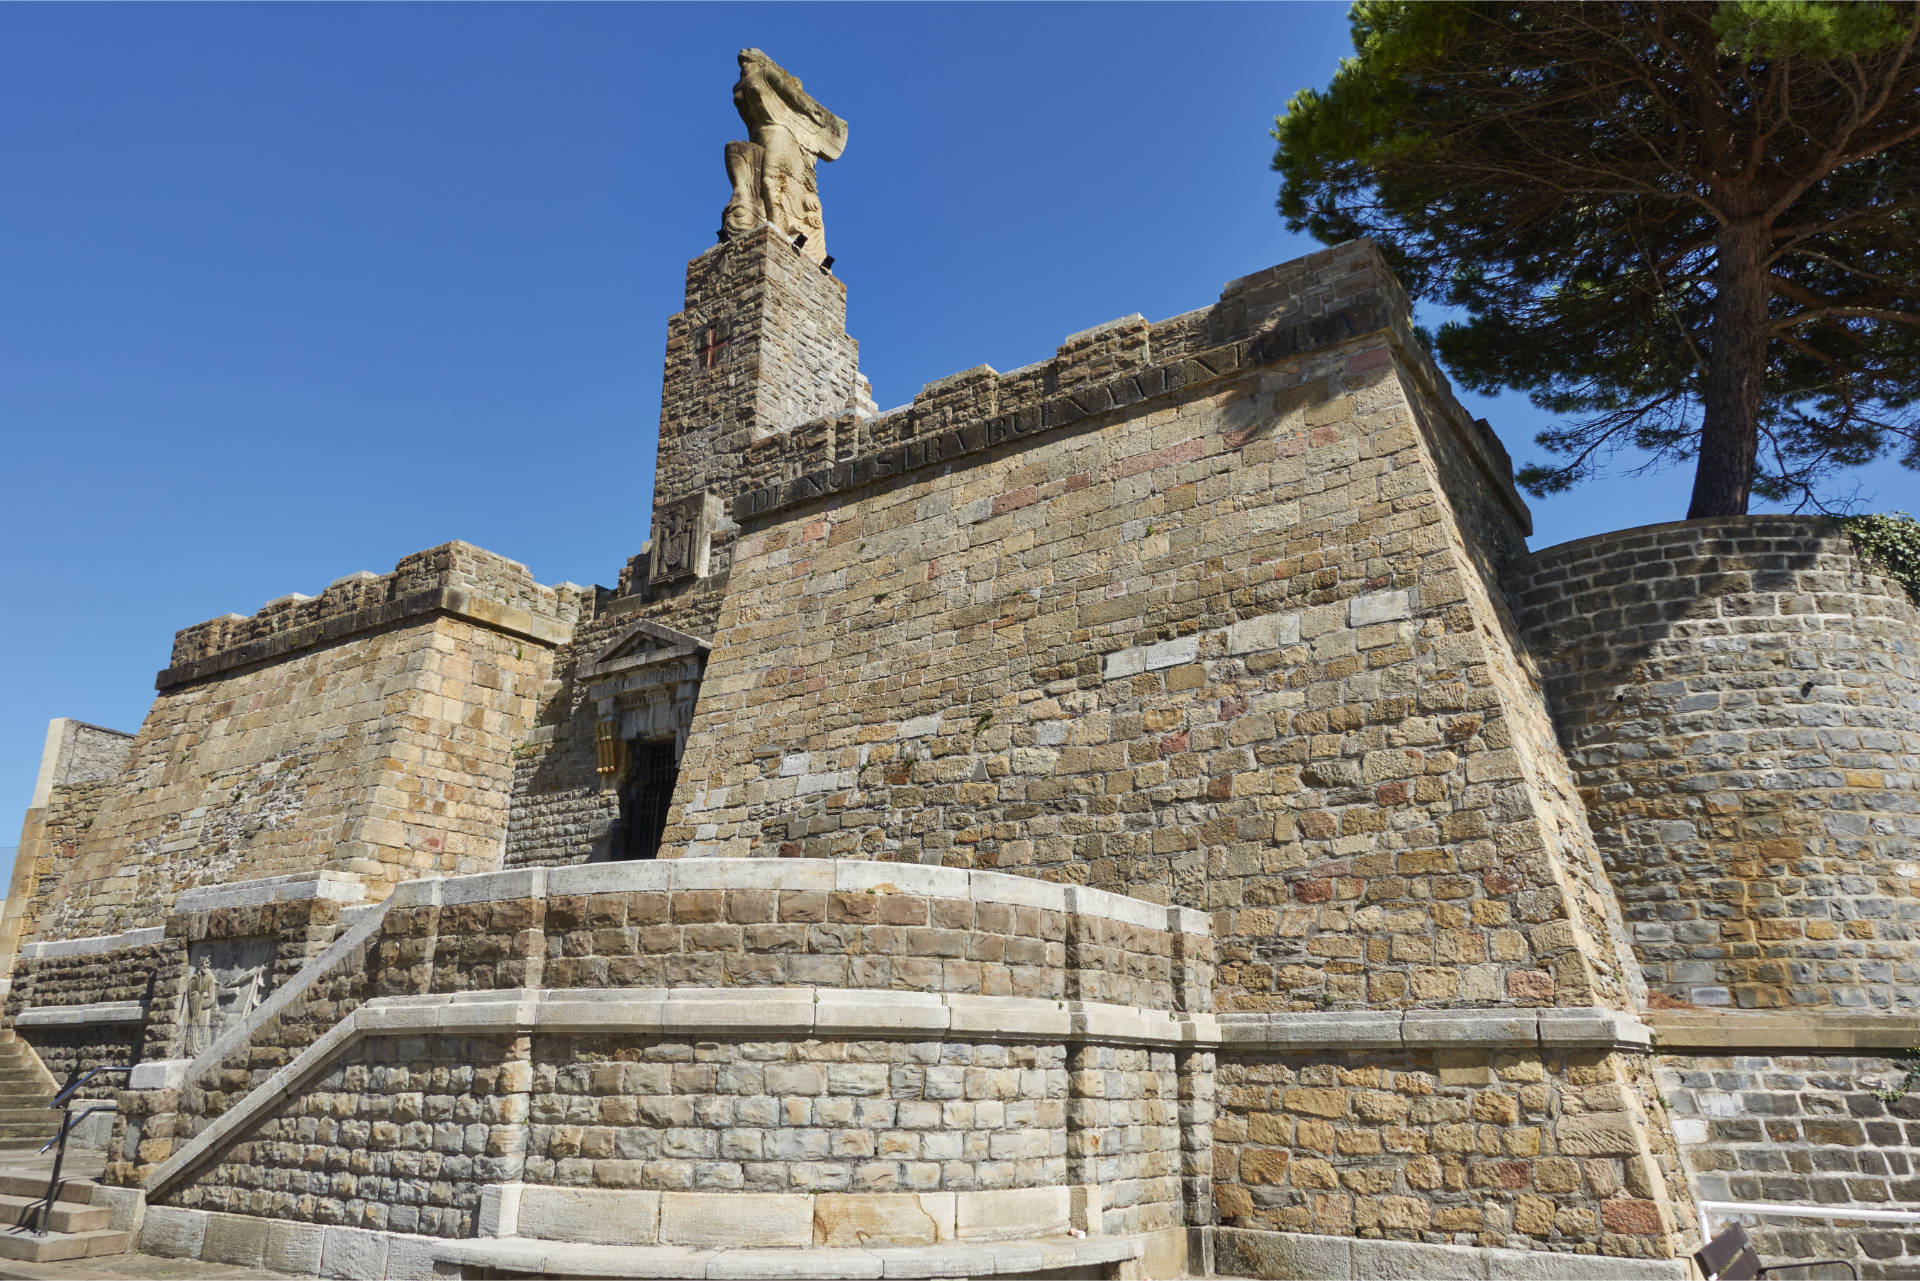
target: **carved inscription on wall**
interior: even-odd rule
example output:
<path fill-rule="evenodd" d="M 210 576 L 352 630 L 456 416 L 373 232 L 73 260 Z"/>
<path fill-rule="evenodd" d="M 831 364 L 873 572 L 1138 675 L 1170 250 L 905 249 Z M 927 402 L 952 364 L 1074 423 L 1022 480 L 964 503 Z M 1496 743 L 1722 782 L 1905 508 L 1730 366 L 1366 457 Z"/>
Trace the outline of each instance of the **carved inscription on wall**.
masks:
<path fill-rule="evenodd" d="M 718 501 L 706 492 L 702 491 L 664 505 L 659 509 L 652 543 L 651 582 L 658 583 L 707 576 L 712 535 L 718 512 Z"/>
<path fill-rule="evenodd" d="M 189 978 L 182 998 L 179 1055 L 190 1059 L 205 1051 L 224 1031 L 242 1021 L 266 997 L 272 983 L 273 938 L 264 936 L 240 939 L 212 940 L 191 945 L 189 956 Z"/>

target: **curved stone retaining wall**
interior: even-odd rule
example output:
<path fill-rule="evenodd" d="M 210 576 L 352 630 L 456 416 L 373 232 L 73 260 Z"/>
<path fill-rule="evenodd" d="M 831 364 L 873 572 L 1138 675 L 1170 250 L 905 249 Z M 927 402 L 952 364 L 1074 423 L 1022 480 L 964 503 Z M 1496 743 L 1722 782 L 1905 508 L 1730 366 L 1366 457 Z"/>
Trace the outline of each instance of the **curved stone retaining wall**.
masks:
<path fill-rule="evenodd" d="M 406 884 L 196 1062 L 149 1069 L 128 1093 L 111 1177 L 143 1185 L 156 1207 L 451 1238 L 511 1233 L 522 1200 L 549 1217 L 576 1192 L 624 1196 L 633 1215 L 669 1196 L 681 1221 L 726 1223 L 748 1202 L 807 1219 L 804 1244 L 916 1243 L 1023 1236 L 1176 1232 L 1207 1193 L 1212 959 L 1205 914 L 1002 874 L 914 866 L 804 860 L 674 860 L 502 873 Z M 746 1216 L 732 1245 L 757 1244 L 768 1219 Z M 652 1241 L 673 1243 L 663 1217 Z"/>
<path fill-rule="evenodd" d="M 1559 730 L 1658 1005 L 1859 1007 L 1920 1005 L 1920 964 L 1913 935 L 1920 904 L 1920 614 L 1898 584 L 1864 565 L 1837 524 L 1825 519 L 1763 516 L 1648 526 L 1548 548 L 1517 564 L 1509 581 L 1516 611 L 1543 672 Z"/>

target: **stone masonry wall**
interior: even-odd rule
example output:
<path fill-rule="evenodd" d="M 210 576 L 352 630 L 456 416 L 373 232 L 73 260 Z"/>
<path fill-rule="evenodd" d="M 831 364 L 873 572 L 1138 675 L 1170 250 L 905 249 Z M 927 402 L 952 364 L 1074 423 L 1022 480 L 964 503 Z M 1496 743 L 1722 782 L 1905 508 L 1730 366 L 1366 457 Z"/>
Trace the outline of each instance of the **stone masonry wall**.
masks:
<path fill-rule="evenodd" d="M 122 770 L 134 736 L 66 718 L 51 721 L 30 806 L 22 819 L 21 833 L 0 918 L 0 991 L 12 972 L 22 926 L 40 908 L 72 858 L 81 834 L 90 826 Z"/>
<path fill-rule="evenodd" d="M 744 1044 L 598 1036 L 539 1039 L 526 1178 L 531 1182 L 584 1186 L 703 1190 L 868 1192 L 957 1191 L 1061 1185 L 1066 1179 L 1067 1070 L 1062 1046 L 970 1044 L 964 1041 L 754 1041 Z"/>
<path fill-rule="evenodd" d="M 527 1114 L 527 1040 L 473 1037 L 374 1037 L 353 1048 L 319 1080 L 221 1155 L 222 1159 L 181 1190 L 174 1203 L 184 1208 L 223 1211 L 274 1219 L 450 1236 L 471 1236 L 483 1187 L 518 1176 L 518 1149 Z"/>
<path fill-rule="evenodd" d="M 1920 1212 L 1920 1097 L 1910 1094 L 1890 1102 L 1878 1093 L 1901 1086 L 1909 1060 L 1867 1054 L 1661 1055 L 1657 1075 L 1693 1175 L 1696 1192 L 1703 1200 L 1772 1203 L 1831 1209 L 1835 1221 L 1740 1216 L 1765 1260 L 1850 1257 L 1867 1281 L 1920 1275 L 1920 1230 L 1913 1225 L 1847 1222 L 1847 1208 Z M 1723 1215 L 1709 1214 L 1715 1232 L 1725 1225 Z"/>
<path fill-rule="evenodd" d="M 515 748 L 509 820 L 503 867 L 560 866 L 584 863 L 608 856 L 608 832 L 619 814 L 618 795 L 597 772 L 596 730 L 599 716 L 586 684 L 578 679 L 578 669 L 615 638 L 621 627 L 646 608 L 643 578 L 632 594 L 617 597 L 602 591 L 589 616 L 585 608 L 573 640 L 555 654 L 554 678 L 542 687 L 538 721 Z"/>
<path fill-rule="evenodd" d="M 1243 370 L 1237 354 L 1177 358 L 1171 367 L 1223 365 L 1232 375 L 923 472 L 757 520 L 741 542 L 667 837 L 692 854 L 825 854 L 1025 870 L 1218 912 L 1227 1006 L 1628 1000 L 1614 931 L 1583 930 L 1561 860 L 1581 850 L 1529 803 L 1505 691 L 1496 681 L 1462 554 L 1419 423 L 1396 377 L 1391 335 L 1378 333 Z M 1398 301 L 1371 251 L 1361 244 L 1280 268 L 1290 306 L 1316 286 L 1357 315 L 1384 317 Z M 1238 282 L 1228 298 L 1260 297 L 1264 284 Z M 1207 333 L 1211 320 L 1182 318 L 1180 333 Z"/>
<path fill-rule="evenodd" d="M 180 1089 L 123 1093 L 126 1123 L 109 1177 L 134 1183 L 370 998 L 544 985 L 557 993 L 590 982 L 604 988 L 746 987 L 765 990 L 779 984 L 860 985 L 892 991 L 1066 997 L 1163 1010 L 1206 1008 L 1211 988 L 1211 950 L 1191 919 L 1183 931 L 1155 929 L 1102 913 L 1165 909 L 1112 908 L 1106 896 L 1083 892 L 1086 906 L 1070 912 L 1059 890 L 1055 907 L 1003 898 L 990 885 L 970 894 L 966 873 L 903 868 L 897 874 L 822 863 L 711 875 L 716 888 L 665 889 L 673 875 L 699 875 L 693 864 L 652 863 L 577 872 L 645 888 L 595 893 L 539 893 L 526 873 L 496 896 L 446 904 L 412 902 L 385 907 L 377 932 L 295 986 L 246 1042 L 226 1050 Z M 894 884 L 911 870 L 933 884 L 917 892 Z M 842 877 L 855 877 L 860 888 L 832 889 Z M 1113 1100 L 1142 1096 L 1116 1086 Z M 1160 1140 L 1177 1153 L 1177 1132 Z"/>
<path fill-rule="evenodd" d="M 1914 932 L 1920 917 L 1920 773 L 1920 613 L 1897 584 L 1863 565 L 1836 524 L 1812 518 L 1762 516 L 1650 526 L 1546 549 L 1512 569 L 1515 605 L 1544 670 L 1561 735 L 1634 936 L 1649 986 L 1666 1005 L 1887 1007 L 1920 1004 L 1920 963 Z"/>
<path fill-rule="evenodd" d="M 186 630 L 123 772 L 60 874 L 38 889 L 43 899 L 23 938 L 100 935 L 161 922 L 178 894 L 192 886 L 331 868 L 364 875 L 378 897 L 391 883 L 424 873 L 478 871 L 499 865 L 516 744 L 524 738 L 550 670 L 552 646 L 566 636 L 575 610 L 571 595 L 524 581 L 525 569 L 460 544 L 407 559 L 389 578 L 348 579 L 317 600 L 269 606 L 267 621 L 219 620 Z M 550 610 L 545 616 L 526 613 L 520 604 Z"/>
<path fill-rule="evenodd" d="M 44 914 L 67 879 L 84 840 L 89 838 L 104 806 L 124 790 L 118 778 L 65 784 L 52 787 L 47 804 L 38 811 L 38 823 L 30 823 L 34 830 L 22 840 L 5 918 L 16 946 L 8 955 L 16 955 L 21 930 Z"/>
<path fill-rule="evenodd" d="M 1508 829 L 1508 855 L 1515 839 L 1540 841 L 1533 856 L 1544 855 L 1571 910 L 1566 924 L 1577 933 L 1579 954 L 1589 959 L 1602 1003 L 1617 1009 L 1639 1009 L 1646 999 L 1627 929 L 1571 772 L 1559 747 L 1543 684 L 1503 589 L 1502 574 L 1527 552 L 1521 536 L 1531 530 L 1531 519 L 1514 492 L 1506 453 L 1482 420 L 1468 425 L 1432 361 L 1411 339 L 1402 347 L 1401 380 L 1434 457 L 1440 494 L 1452 518 L 1446 524 L 1461 564 L 1472 568 L 1461 575 L 1465 609 L 1480 622 L 1486 679 L 1497 693 L 1504 715 L 1495 732 L 1508 740 L 1518 776 L 1500 791 L 1497 807 L 1523 809 L 1535 815 L 1534 828 Z"/>
<path fill-rule="evenodd" d="M 1218 1086 L 1221 1120 L 1215 1125 L 1216 1206 L 1223 1226 L 1633 1257 L 1666 1255 L 1673 1228 L 1669 1218 L 1671 1139 L 1650 1153 L 1642 1139 L 1653 1102 L 1639 1057 L 1592 1051 L 1547 1054 L 1517 1048 L 1501 1051 L 1473 1050 L 1222 1054 Z"/>
<path fill-rule="evenodd" d="M 1062 366 L 998 380 L 972 370 L 905 411 L 940 416 L 945 436 L 913 436 L 880 419 L 866 427 L 910 442 L 736 499 L 744 525 L 667 836 L 692 855 L 854 857 L 1010 869 L 1201 907 L 1214 917 L 1224 1010 L 1637 1004 L 1631 953 L 1533 673 L 1498 586 L 1525 519 L 1501 462 L 1400 328 L 1402 301 L 1366 246 L 1349 246 L 1232 286 L 1218 308 L 1174 321 L 1164 364 L 1155 327 L 1133 317 L 1074 339 L 1106 362 L 1062 398 Z M 1639 1056 L 1613 1053 L 1586 1065 L 1534 1057 L 1552 1113 L 1602 1093 L 1630 1120 L 1604 1158 L 1636 1173 L 1631 1195 L 1596 1175 L 1548 1197 L 1561 1226 L 1515 1245 L 1670 1258 L 1686 1230 L 1688 1201 L 1661 1113 L 1618 1102 L 1646 1092 Z M 1508 1233 L 1537 1175 L 1524 1160 L 1478 1231 Z M 1195 351 L 1196 342 L 1236 342 L 1227 313 L 1264 302 L 1306 328 L 1255 318 L 1246 344 Z M 1238 1169 L 1214 1155 L 1212 1194 L 1224 1203 L 1253 1195 Z M 1289 1130 L 1279 1159 L 1320 1159 Z M 1331 1213 L 1317 1231 L 1382 1231 Z M 968 404 L 999 417 L 969 424 Z M 1242 1066 L 1222 1052 L 1222 1082 Z M 1550 1133 L 1537 1156 L 1561 1159 Z"/>

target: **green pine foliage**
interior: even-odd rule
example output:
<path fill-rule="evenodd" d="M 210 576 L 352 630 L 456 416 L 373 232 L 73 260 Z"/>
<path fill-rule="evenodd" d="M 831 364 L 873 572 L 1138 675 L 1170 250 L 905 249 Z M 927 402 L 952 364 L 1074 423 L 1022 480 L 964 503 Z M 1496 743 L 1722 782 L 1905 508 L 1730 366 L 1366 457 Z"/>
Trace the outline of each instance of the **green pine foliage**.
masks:
<path fill-rule="evenodd" d="M 1818 506 L 1832 473 L 1890 453 L 1920 465 L 1920 2 L 1844 3 L 1780 0 L 1583 3 L 1363 0 L 1350 10 L 1354 48 L 1325 89 L 1299 91 L 1275 126 L 1282 217 L 1328 243 L 1370 236 L 1412 292 L 1465 313 L 1438 331 L 1438 355 L 1460 382 L 1476 390 L 1519 389 L 1562 421 L 1537 439 L 1549 460 L 1523 469 L 1519 480 L 1536 495 L 1565 491 L 1630 445 L 1661 465 L 1697 458 L 1693 516 L 1743 514 L 1752 494 Z"/>

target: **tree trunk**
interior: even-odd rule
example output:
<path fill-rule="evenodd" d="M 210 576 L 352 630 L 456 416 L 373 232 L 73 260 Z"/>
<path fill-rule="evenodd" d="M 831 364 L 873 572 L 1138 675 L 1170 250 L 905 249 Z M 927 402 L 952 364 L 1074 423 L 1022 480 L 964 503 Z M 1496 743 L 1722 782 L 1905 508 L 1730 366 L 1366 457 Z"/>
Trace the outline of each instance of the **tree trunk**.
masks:
<path fill-rule="evenodd" d="M 1757 416 L 1762 397 L 1769 339 L 1766 253 L 1770 240 L 1767 226 L 1756 221 L 1723 226 L 1717 238 L 1716 289 L 1704 399 L 1702 434 L 1688 518 L 1746 515 L 1755 471 L 1758 440 Z"/>

